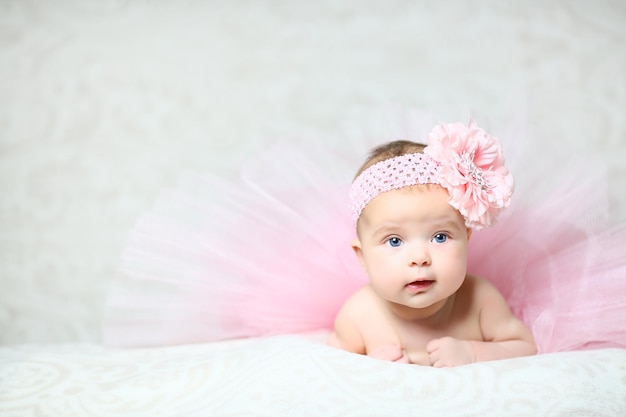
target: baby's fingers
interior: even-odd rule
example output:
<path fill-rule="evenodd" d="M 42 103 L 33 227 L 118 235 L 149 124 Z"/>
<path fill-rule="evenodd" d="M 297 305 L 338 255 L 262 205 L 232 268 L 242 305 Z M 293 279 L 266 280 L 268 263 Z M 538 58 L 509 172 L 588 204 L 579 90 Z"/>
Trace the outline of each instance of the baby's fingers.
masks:
<path fill-rule="evenodd" d="M 437 351 L 440 348 L 442 339 L 432 339 L 426 346 L 426 351 L 430 354 Z"/>

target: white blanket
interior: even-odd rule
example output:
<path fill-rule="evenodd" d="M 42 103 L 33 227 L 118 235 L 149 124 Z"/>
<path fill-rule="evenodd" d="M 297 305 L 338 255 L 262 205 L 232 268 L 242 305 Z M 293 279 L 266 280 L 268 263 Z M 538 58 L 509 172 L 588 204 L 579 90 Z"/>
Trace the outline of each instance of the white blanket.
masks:
<path fill-rule="evenodd" d="M 553 354 L 482 363 L 450 369 L 441 369 L 384 362 L 324 346 L 324 333 L 241 340 L 206 344 L 135 350 L 112 350 L 96 345 L 77 344 L 0 347 L 0 416 L 13 416 L 326 416 L 626 416 L 626 350 L 611 349 Z"/>

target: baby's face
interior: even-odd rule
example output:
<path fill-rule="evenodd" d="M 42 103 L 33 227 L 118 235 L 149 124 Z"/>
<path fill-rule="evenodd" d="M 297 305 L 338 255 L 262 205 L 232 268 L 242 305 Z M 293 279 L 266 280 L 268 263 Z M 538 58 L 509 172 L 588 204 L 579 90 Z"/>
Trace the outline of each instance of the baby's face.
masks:
<path fill-rule="evenodd" d="M 359 238 L 354 244 L 354 249 L 370 279 L 370 284 L 379 296 L 390 302 L 418 309 L 430 307 L 445 300 L 457 291 L 463 282 L 466 274 L 468 239 L 470 234 L 460 213 L 448 204 L 448 192 L 438 185 L 408 187 L 379 194 L 366 206 L 359 221 Z"/>

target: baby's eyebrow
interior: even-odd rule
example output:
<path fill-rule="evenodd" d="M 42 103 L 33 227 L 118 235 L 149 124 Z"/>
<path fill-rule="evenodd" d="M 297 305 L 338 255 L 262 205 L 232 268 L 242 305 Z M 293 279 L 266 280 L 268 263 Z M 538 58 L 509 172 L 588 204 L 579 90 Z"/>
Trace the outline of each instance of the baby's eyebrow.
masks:
<path fill-rule="evenodd" d="M 434 231 L 435 230 L 439 232 L 447 232 L 452 233 L 455 235 L 465 230 L 465 225 L 460 223 L 456 221 L 447 221 L 434 223 L 431 226 Z"/>
<path fill-rule="evenodd" d="M 431 229 L 444 229 L 458 231 L 462 230 L 464 226 L 457 218 L 450 216 L 444 216 L 423 220 L 419 223 Z M 412 222 L 407 220 L 408 221 L 388 222 L 384 223 L 374 228 L 371 233 L 372 237 L 377 237 L 383 235 L 401 232 L 403 228 L 409 227 L 408 223 Z"/>
<path fill-rule="evenodd" d="M 390 223 L 386 223 L 388 224 L 384 224 L 377 227 L 372 231 L 372 235 L 376 236 L 393 232 L 397 232 L 401 227 L 401 225 L 400 224 Z"/>
<path fill-rule="evenodd" d="M 462 229 L 462 225 L 455 219 L 451 218 L 444 218 L 442 219 L 437 219 L 431 223 L 433 227 L 440 228 Z"/>

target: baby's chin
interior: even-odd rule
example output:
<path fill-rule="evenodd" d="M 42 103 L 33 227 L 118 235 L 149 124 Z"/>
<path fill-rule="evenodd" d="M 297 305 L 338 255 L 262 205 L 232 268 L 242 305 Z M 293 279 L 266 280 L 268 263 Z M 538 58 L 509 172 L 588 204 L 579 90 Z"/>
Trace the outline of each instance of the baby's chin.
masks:
<path fill-rule="evenodd" d="M 411 320 L 421 320 L 431 318 L 442 310 L 448 303 L 451 299 L 451 296 L 433 298 L 431 297 L 419 297 L 423 294 L 419 294 L 419 295 L 407 298 L 403 297 L 403 299 L 386 299 L 390 308 L 395 315 L 404 319 Z"/>

